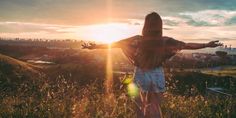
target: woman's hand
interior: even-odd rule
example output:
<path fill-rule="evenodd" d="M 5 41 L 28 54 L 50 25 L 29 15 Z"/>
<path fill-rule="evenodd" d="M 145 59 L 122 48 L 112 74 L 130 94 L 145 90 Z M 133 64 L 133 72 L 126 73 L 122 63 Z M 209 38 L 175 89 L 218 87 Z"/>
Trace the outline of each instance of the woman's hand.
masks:
<path fill-rule="evenodd" d="M 223 43 L 221 43 L 217 40 L 218 41 L 211 41 L 205 45 L 207 46 L 205 47 L 214 47 L 223 46 Z"/>
<path fill-rule="evenodd" d="M 96 45 L 95 43 L 84 43 L 80 46 L 82 46 L 82 49 L 95 49 Z"/>

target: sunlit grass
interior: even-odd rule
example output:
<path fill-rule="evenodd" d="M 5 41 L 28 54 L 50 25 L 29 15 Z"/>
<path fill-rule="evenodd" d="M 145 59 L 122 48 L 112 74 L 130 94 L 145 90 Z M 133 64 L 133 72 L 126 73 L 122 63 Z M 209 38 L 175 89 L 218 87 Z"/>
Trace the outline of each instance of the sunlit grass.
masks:
<path fill-rule="evenodd" d="M 204 73 L 213 75 L 218 76 L 229 76 L 236 77 L 236 67 L 227 67 L 229 68 L 225 68 L 222 70 L 207 70 L 201 71 Z"/>
<path fill-rule="evenodd" d="M 0 70 L 0 105 L 0 117 L 55 117 L 59 118 L 63 117 L 88 118 L 125 118 L 123 117 L 131 118 L 135 118 L 136 105 L 133 98 L 129 95 L 136 95 L 137 91 L 136 87 L 129 83 L 132 83 L 132 76 L 129 76 L 126 81 L 121 82 L 117 81 L 115 83 L 116 78 L 112 76 L 112 67 L 111 63 L 112 61 L 111 50 L 109 49 L 107 53 L 107 62 L 100 63 L 94 62 L 84 64 L 84 62 L 89 62 L 87 58 L 83 57 L 84 61 L 78 62 L 79 67 L 74 64 L 64 65 L 59 68 L 67 68 L 64 70 L 72 70 L 79 69 L 76 74 L 76 80 L 74 80 L 69 76 L 64 76 L 59 74 L 55 74 L 56 77 L 47 78 L 42 75 L 26 81 L 20 81 L 22 79 L 17 79 L 18 81 L 11 81 L 7 76 L 3 76 Z M 195 95 L 178 95 L 168 89 L 164 96 L 164 100 L 162 106 L 164 117 L 171 118 L 199 118 L 212 117 L 216 118 L 229 117 L 236 117 L 235 107 L 236 103 L 235 99 L 222 99 L 215 96 L 213 98 L 209 98 L 198 93 L 196 89 L 191 89 Z M 104 69 L 106 65 L 106 76 L 104 76 L 104 71 L 98 71 L 99 66 L 105 66 L 101 68 Z M 166 88 L 177 88 L 173 84 L 169 84 Z M 177 79 L 173 76 L 167 76 L 170 77 L 167 81 Z M 115 88 L 120 85 L 125 84 L 124 88 Z M 189 80 L 193 79 L 192 75 L 188 75 Z M 64 73 L 64 74 L 71 73 L 70 71 Z M 174 73 L 167 73 L 164 75 L 172 74 Z"/>
<path fill-rule="evenodd" d="M 134 118 L 136 117 L 135 113 L 136 109 L 135 104 L 132 98 L 130 98 L 127 90 L 125 87 L 121 89 L 113 90 L 113 98 L 111 102 L 106 92 L 106 88 L 101 83 L 99 79 L 92 82 L 83 87 L 81 87 L 73 82 L 70 81 L 70 78 L 66 78 L 62 76 L 58 76 L 54 81 L 48 81 L 47 78 L 40 77 L 31 82 L 25 83 L 20 84 L 18 89 L 9 93 L 1 92 L 1 96 L 0 117 L 77 117 L 81 118 L 100 117 L 108 118 L 113 117 L 123 117 Z M 231 114 L 235 113 L 232 108 L 235 105 L 236 101 L 231 99 L 223 99 L 215 97 L 213 98 L 208 98 L 202 95 L 192 96 L 187 97 L 179 95 L 175 95 L 167 91 L 164 95 L 164 100 L 162 106 L 162 110 L 165 117 L 177 118 L 182 117 L 187 118 L 210 117 L 220 118 L 225 117 L 230 117 L 230 113 Z"/>

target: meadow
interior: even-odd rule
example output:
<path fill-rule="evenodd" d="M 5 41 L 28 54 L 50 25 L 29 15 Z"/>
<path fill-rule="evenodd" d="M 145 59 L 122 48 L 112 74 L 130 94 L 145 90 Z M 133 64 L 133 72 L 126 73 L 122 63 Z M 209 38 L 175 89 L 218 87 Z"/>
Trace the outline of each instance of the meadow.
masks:
<path fill-rule="evenodd" d="M 235 66 L 231 67 L 232 66 L 228 67 L 222 67 L 221 69 L 213 70 L 208 69 L 210 70 L 204 70 L 203 73 L 204 73 L 220 76 L 227 76 L 236 77 L 236 67 Z"/>
<path fill-rule="evenodd" d="M 50 50 L 46 52 L 57 55 L 45 61 L 54 61 L 56 63 L 52 65 L 36 64 L 27 63 L 24 59 L 30 58 L 29 54 L 22 54 L 20 55 L 15 52 L 9 52 L 5 51 L 4 55 L 0 55 L 0 117 L 28 117 L 32 118 L 39 117 L 65 117 L 88 118 L 132 118 L 137 116 L 135 112 L 137 108 L 134 96 L 130 96 L 129 92 L 127 88 L 128 84 L 123 83 L 122 78 L 124 78 L 124 74 L 114 74 L 113 77 L 112 86 L 108 92 L 105 84 L 107 80 L 106 73 L 106 64 L 107 60 L 104 51 L 91 52 L 87 51 L 77 51 L 70 49 L 66 50 Z M 234 97 L 222 96 L 220 95 L 208 96 L 206 92 L 206 87 L 229 87 L 233 90 L 236 90 L 236 81 L 234 77 L 228 76 L 221 76 L 197 72 L 183 72 L 171 71 L 167 68 L 165 72 L 166 78 L 167 91 L 165 92 L 162 107 L 163 114 L 165 118 L 206 118 L 210 117 L 219 118 L 231 118 L 236 117 L 236 113 L 235 109 L 236 105 L 236 101 Z M 122 61 L 122 57 L 117 62 L 119 65 L 120 61 L 126 64 L 126 61 Z M 7 52 L 12 57 L 6 56 Z M 114 70 L 121 68 L 113 67 Z M 104 57 L 100 59 L 97 55 Z"/>

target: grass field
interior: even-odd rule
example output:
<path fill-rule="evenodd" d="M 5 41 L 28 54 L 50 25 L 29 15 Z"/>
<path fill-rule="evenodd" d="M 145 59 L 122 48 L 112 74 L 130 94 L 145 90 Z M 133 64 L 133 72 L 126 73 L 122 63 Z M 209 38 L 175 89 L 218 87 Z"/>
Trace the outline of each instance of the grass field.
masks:
<path fill-rule="evenodd" d="M 51 67 L 39 67 L 4 55 L 0 55 L 1 64 L 0 73 L 0 117 L 33 117 L 31 118 L 40 117 L 59 117 L 100 118 L 135 118 L 136 105 L 133 98 L 129 97 L 126 86 L 119 88 L 123 84 L 115 77 L 112 90 L 109 94 L 106 93 L 106 89 L 104 85 L 105 81 L 105 73 L 104 75 L 105 62 L 99 62 L 89 61 L 91 57 L 84 55 L 75 63 L 66 63 L 55 65 Z M 167 91 L 164 95 L 164 98 L 162 106 L 163 115 L 167 118 L 188 118 L 211 117 L 217 118 L 228 117 L 235 117 L 236 113 L 233 107 L 235 107 L 236 101 L 228 98 L 217 98 L 212 99 L 200 94 L 198 89 L 194 86 L 191 85 L 189 89 L 185 90 L 188 93 L 180 94 L 176 94 L 173 90 L 181 90 L 179 86 L 191 84 L 187 82 L 199 83 L 192 80 L 198 80 L 197 78 L 213 77 L 195 73 L 186 73 L 179 76 L 175 76 L 176 73 L 166 73 L 167 77 L 167 82 L 172 82 L 171 84 L 167 84 Z M 177 81 L 169 81 L 178 79 L 175 77 L 183 78 L 187 78 L 182 80 L 191 80 L 179 85 Z M 47 71 L 48 75 L 54 75 L 52 76 L 46 76 L 43 73 L 35 74 L 34 71 L 40 71 L 43 69 L 47 69 L 41 72 Z M 20 75 L 18 79 L 13 77 Z"/>
<path fill-rule="evenodd" d="M 227 76 L 236 78 L 236 66 L 230 66 L 228 67 L 223 67 L 220 69 L 213 70 L 215 69 L 209 70 L 204 70 L 200 72 L 204 73 L 209 74 L 217 76 Z"/>

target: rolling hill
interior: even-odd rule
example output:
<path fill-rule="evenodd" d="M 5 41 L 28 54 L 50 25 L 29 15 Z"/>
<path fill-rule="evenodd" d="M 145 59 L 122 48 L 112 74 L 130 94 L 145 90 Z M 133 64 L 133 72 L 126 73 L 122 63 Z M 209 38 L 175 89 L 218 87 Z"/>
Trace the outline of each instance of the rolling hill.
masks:
<path fill-rule="evenodd" d="M 3 78 L 13 79 L 22 78 L 20 79 L 33 78 L 35 75 L 36 77 L 39 73 L 39 70 L 40 68 L 31 64 L 29 64 L 25 62 L 18 60 L 8 56 L 0 54 L 0 76 L 1 80 Z"/>

